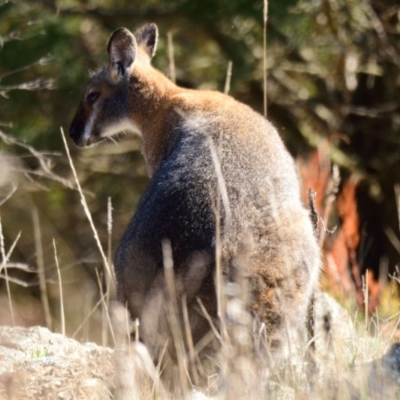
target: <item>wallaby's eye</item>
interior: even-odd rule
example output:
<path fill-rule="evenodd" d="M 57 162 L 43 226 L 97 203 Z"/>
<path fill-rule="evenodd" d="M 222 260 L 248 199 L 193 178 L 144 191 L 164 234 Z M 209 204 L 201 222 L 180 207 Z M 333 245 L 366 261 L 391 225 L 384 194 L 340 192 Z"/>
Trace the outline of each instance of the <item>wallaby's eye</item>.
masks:
<path fill-rule="evenodd" d="M 86 99 L 89 105 L 93 105 L 98 98 L 99 97 L 99 93 L 95 92 L 91 92 L 90 95 L 89 93 Z"/>

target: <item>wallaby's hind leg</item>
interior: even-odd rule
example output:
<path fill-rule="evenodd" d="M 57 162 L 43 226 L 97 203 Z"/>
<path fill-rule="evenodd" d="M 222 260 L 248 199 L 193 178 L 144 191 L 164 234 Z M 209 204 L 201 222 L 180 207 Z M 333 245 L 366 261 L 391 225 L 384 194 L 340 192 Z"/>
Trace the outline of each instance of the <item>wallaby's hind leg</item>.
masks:
<path fill-rule="evenodd" d="M 146 292 L 141 313 L 140 335 L 154 357 L 158 358 L 165 349 L 165 345 L 169 341 L 168 349 L 170 354 L 175 360 L 177 351 L 177 345 L 182 345 L 182 349 L 188 350 L 189 341 L 187 335 L 191 336 L 194 345 L 206 335 L 211 329 L 208 318 L 216 319 L 216 303 L 213 270 L 213 261 L 207 252 L 196 252 L 185 266 L 184 271 L 171 276 L 172 281 L 168 282 L 163 269 L 159 272 L 150 289 Z M 188 327 L 184 317 L 184 307 L 187 311 L 188 317 Z M 207 310 L 208 316 L 204 316 L 199 303 Z M 181 344 L 174 343 L 170 340 L 182 340 Z"/>

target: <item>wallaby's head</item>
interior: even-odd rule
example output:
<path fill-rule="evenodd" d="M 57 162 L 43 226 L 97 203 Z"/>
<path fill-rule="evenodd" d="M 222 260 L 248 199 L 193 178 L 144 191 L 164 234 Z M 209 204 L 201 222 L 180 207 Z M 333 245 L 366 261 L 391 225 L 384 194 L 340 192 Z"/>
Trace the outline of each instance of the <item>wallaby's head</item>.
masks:
<path fill-rule="evenodd" d="M 77 111 L 69 129 L 69 133 L 75 144 L 81 147 L 89 146 L 117 133 L 126 130 L 141 132 L 130 115 L 136 98 L 131 94 L 135 89 L 135 78 L 134 73 L 135 65 L 142 64 L 149 64 L 156 50 L 158 32 L 155 24 L 147 24 L 137 31 L 134 36 L 127 28 L 120 28 L 114 32 L 109 40 L 107 48 L 109 59 L 107 65 L 92 76 L 85 89 Z"/>

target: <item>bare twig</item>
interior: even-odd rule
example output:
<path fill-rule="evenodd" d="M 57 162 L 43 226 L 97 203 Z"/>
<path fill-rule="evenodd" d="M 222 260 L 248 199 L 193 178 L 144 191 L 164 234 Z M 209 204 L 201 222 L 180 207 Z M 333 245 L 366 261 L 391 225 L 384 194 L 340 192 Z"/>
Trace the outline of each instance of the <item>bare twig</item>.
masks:
<path fill-rule="evenodd" d="M 106 296 L 105 303 L 105 307 L 103 307 L 102 330 L 102 342 L 103 346 L 106 346 L 108 342 L 108 337 L 109 315 L 109 305 L 111 294 L 110 275 L 105 272 Z M 112 206 L 111 197 L 108 197 L 107 208 L 107 228 L 108 238 L 107 255 L 108 265 L 112 266 Z"/>
<path fill-rule="evenodd" d="M 318 224 L 319 216 L 316 207 L 316 193 L 313 189 L 309 189 L 309 205 L 311 217 L 311 219 L 316 236 L 318 237 Z"/>
<path fill-rule="evenodd" d="M 102 329 L 102 345 L 107 347 L 108 343 L 108 328 L 110 328 L 111 333 L 113 340 L 114 346 L 116 346 L 116 339 L 114 333 L 109 311 L 109 304 L 107 303 L 108 293 L 104 293 L 103 291 L 100 274 L 99 273 L 97 269 L 96 270 L 96 275 L 101 297 L 103 300 L 102 304 L 103 308 Z M 105 329 L 107 332 L 107 334 L 104 334 Z"/>
<path fill-rule="evenodd" d="M 173 36 L 172 32 L 168 32 L 167 34 L 168 46 L 169 67 L 170 73 L 170 77 L 171 81 L 175 83 L 176 81 L 176 73 L 175 64 L 174 53 Z"/>
<path fill-rule="evenodd" d="M 184 391 L 187 391 L 186 367 L 185 363 L 186 359 L 185 354 L 185 350 L 182 335 L 182 331 L 178 317 L 178 307 L 176 299 L 176 289 L 174 279 L 172 248 L 169 241 L 165 240 L 162 243 L 164 274 L 169 298 L 168 303 L 167 316 L 171 330 L 172 335 L 177 354 L 178 364 L 178 370 L 181 387 Z"/>
<path fill-rule="evenodd" d="M 11 277 L 6 274 L 1 274 L 0 272 L 0 278 L 10 282 L 14 283 L 22 287 L 28 288 L 26 287 L 32 287 L 36 285 L 36 284 L 27 283 L 27 282 L 21 280 L 14 277 Z M 4 270 L 5 269 L 6 272 L 7 265 L 6 263 Z"/>
<path fill-rule="evenodd" d="M 223 176 L 221 167 L 214 144 L 211 138 L 208 138 L 210 151 L 217 179 L 218 186 L 216 210 L 215 211 L 216 222 L 215 257 L 216 266 L 215 279 L 217 302 L 217 312 L 220 323 L 222 334 L 224 338 L 227 338 L 227 333 L 225 319 L 225 306 L 224 297 L 222 292 L 223 278 L 221 260 L 221 237 L 220 214 L 220 198 L 221 198 L 225 213 L 225 227 L 224 225 L 225 232 L 229 231 L 232 223 L 232 217 L 226 184 Z"/>
<path fill-rule="evenodd" d="M 369 328 L 368 327 L 368 313 L 369 306 L 368 308 L 369 302 L 369 291 L 368 287 L 369 283 L 368 269 L 367 269 L 363 278 L 364 299 L 365 324 L 365 329 Z"/>
<path fill-rule="evenodd" d="M 264 24 L 263 31 L 263 78 L 264 110 L 264 115 L 267 119 L 267 33 L 268 11 L 268 0 L 264 0 L 263 19 Z"/>
<path fill-rule="evenodd" d="M 2 257 L 2 263 L 0 267 L 1 272 L 4 267 L 5 271 L 5 279 L 6 283 L 7 295 L 9 303 L 10 312 L 13 326 L 15 326 L 15 321 L 13 308 L 10 288 L 9 283 L 10 281 L 8 277 L 8 271 L 6 266 L 9 258 L 20 236 L 20 232 L 18 235 L 16 239 L 10 249 L 8 254 L 6 256 L 5 252 L 4 239 L 1 220 L 0 218 L 0 249 Z"/>
<path fill-rule="evenodd" d="M 104 301 L 105 295 L 102 295 L 100 299 L 93 308 L 87 315 L 86 317 L 75 331 L 72 336 L 72 338 L 76 338 L 75 337 L 82 328 L 97 309 L 102 302 Z"/>
<path fill-rule="evenodd" d="M 17 186 L 13 186 L 13 187 L 9 193 L 7 194 L 5 198 L 0 201 L 0 206 L 2 206 L 6 201 L 10 199 L 17 189 Z"/>
<path fill-rule="evenodd" d="M 326 202 L 323 219 L 321 219 L 321 224 L 322 222 L 323 228 L 320 232 L 319 241 L 320 248 L 322 248 L 324 241 L 326 232 L 330 231 L 326 229 L 326 225 L 335 200 L 339 189 L 340 179 L 340 172 L 338 167 L 335 163 L 332 168 L 332 175 L 327 188 L 326 193 Z M 333 233 L 334 231 L 336 228 L 334 228 Z"/>
<path fill-rule="evenodd" d="M 115 285 L 114 281 L 113 281 L 110 267 L 102 246 L 96 229 L 90 212 L 83 192 L 75 169 L 69 150 L 69 149 L 64 133 L 63 128 L 60 128 L 62 137 L 71 169 L 72 170 L 77 187 L 80 194 L 81 200 L 84 210 L 93 232 L 95 240 L 102 258 L 106 270 L 109 275 L 110 281 Z"/>
<path fill-rule="evenodd" d="M 399 232 L 400 230 L 400 184 L 396 184 L 394 185 L 395 197 L 397 210 L 399 225 Z"/>
<path fill-rule="evenodd" d="M 220 343 L 224 342 L 223 341 L 222 338 L 213 322 L 211 317 L 205 307 L 200 298 L 196 297 L 196 299 L 202 311 L 204 316 L 207 320 L 213 333 Z"/>
<path fill-rule="evenodd" d="M 0 75 L 0 81 L 6 77 L 17 73 L 25 71 L 36 65 L 45 65 L 49 63 L 52 59 L 53 58 L 50 54 L 46 56 L 41 58 L 31 63 L 19 68 L 13 69 L 15 70 L 8 71 Z"/>
<path fill-rule="evenodd" d="M 182 305 L 184 324 L 186 337 L 186 341 L 189 352 L 189 366 L 192 373 L 195 384 L 199 384 L 197 370 L 195 366 L 195 355 L 193 339 L 189 320 L 189 316 L 187 306 L 186 296 L 182 296 Z"/>
<path fill-rule="evenodd" d="M 392 279 L 396 281 L 396 282 L 400 284 L 400 277 L 398 276 L 396 276 L 396 274 L 399 275 L 399 267 L 397 264 L 395 268 L 395 273 L 393 275 L 389 274 L 388 276 Z"/>
<path fill-rule="evenodd" d="M 38 171 L 27 171 L 25 170 L 20 172 L 29 172 L 29 174 L 34 174 L 48 178 L 57 181 L 61 183 L 65 186 L 71 189 L 75 189 L 73 185 L 67 180 L 55 174 L 51 170 L 51 160 L 44 156 L 48 153 L 43 153 L 38 151 L 31 146 L 21 142 L 14 138 L 6 134 L 0 130 L 0 139 L 6 144 L 15 145 L 22 148 L 30 152 L 29 153 L 37 159 L 41 168 L 43 172 L 39 173 Z"/>
<path fill-rule="evenodd" d="M 308 307 L 307 314 L 306 325 L 307 329 L 309 346 L 308 346 L 306 354 L 309 362 L 309 369 L 310 375 L 314 375 L 316 369 L 315 354 L 316 356 L 315 337 L 315 292 L 312 292 Z M 314 232 L 316 239 L 318 236 L 318 224 L 319 216 L 316 207 L 316 193 L 313 189 L 309 189 L 309 205 Z"/>
<path fill-rule="evenodd" d="M 383 45 L 383 49 L 386 53 L 397 66 L 400 67 L 400 56 L 394 46 L 391 44 L 380 19 L 371 5 L 369 1 L 363 1 L 362 5 L 372 24 L 372 25 L 376 32 L 380 40 Z"/>
<path fill-rule="evenodd" d="M 138 318 L 136 318 L 134 322 L 135 339 L 136 342 L 138 342 L 140 337 L 140 322 Z M 128 313 L 128 310 L 125 311 Z M 129 333 L 129 328 L 128 331 Z"/>
<path fill-rule="evenodd" d="M 229 60 L 227 68 L 225 84 L 224 88 L 224 92 L 225 94 L 229 94 L 231 83 L 232 72 L 232 68 L 233 64 L 231 60 L 230 62 Z"/>
<path fill-rule="evenodd" d="M 393 246 L 397 251 L 400 255 L 400 241 L 390 226 L 386 226 L 384 229 L 384 231 L 389 240 Z"/>
<path fill-rule="evenodd" d="M 4 238 L 2 233 L 2 229 L 1 220 L 0 221 L 0 247 L 2 248 L 1 252 L 2 252 L 3 259 L 1 264 L 0 267 L 0 271 L 1 273 L 2 269 L 9 265 L 8 262 L 9 259 L 21 235 L 21 232 L 19 232 L 16 238 L 12 244 L 9 250 L 5 256 L 3 254 L 4 254 L 3 250 L 4 246 Z"/>
<path fill-rule="evenodd" d="M 111 197 L 108 197 L 107 208 L 107 227 L 108 239 L 107 256 L 108 262 L 110 266 L 112 263 L 112 223 L 113 225 L 112 212 L 113 208 L 112 207 L 112 202 Z M 109 289 L 107 286 L 107 290 Z"/>
<path fill-rule="evenodd" d="M 209 137 L 207 138 L 214 167 L 217 179 L 218 187 L 225 213 L 225 230 L 228 231 L 231 226 L 232 220 L 232 215 L 229 200 L 226 184 L 223 176 L 221 167 L 213 140 Z"/>
<path fill-rule="evenodd" d="M 15 268 L 23 271 L 32 273 L 36 273 L 36 269 L 35 271 L 30 265 L 21 263 L 7 263 L 3 266 L 9 269 L 11 268 Z"/>
<path fill-rule="evenodd" d="M 22 26 L 21 26 L 17 29 L 16 29 L 1 37 L 0 46 L 1 48 L 4 43 L 5 43 L 13 41 L 21 41 L 29 39 L 44 33 L 44 29 L 40 29 L 40 31 L 38 31 L 27 33 L 23 31 L 25 31 L 29 29 L 35 22 L 31 21 L 29 21 L 29 22 Z M 36 24 L 38 24 L 38 22 L 36 22 Z"/>
<path fill-rule="evenodd" d="M 41 299 L 45 317 L 46 327 L 50 330 L 52 330 L 52 319 L 50 311 L 49 301 L 47 291 L 44 262 L 43 257 L 43 250 L 41 236 L 40 225 L 38 211 L 36 207 L 33 207 L 32 213 L 34 232 L 35 243 L 39 282 Z"/>
<path fill-rule="evenodd" d="M 6 98 L 7 93 L 14 90 L 25 90 L 29 91 L 40 90 L 46 89 L 51 90 L 55 88 L 55 83 L 54 79 L 46 79 L 38 78 L 34 80 L 13 85 L 4 85 L 0 86 L 0 95 Z"/>
<path fill-rule="evenodd" d="M 64 303 L 63 298 L 62 281 L 57 254 L 56 244 L 54 238 L 53 240 L 53 244 L 55 261 L 57 269 L 58 277 L 59 288 L 60 304 L 60 309 L 61 327 L 61 331 L 62 335 L 65 335 L 65 320 Z"/>

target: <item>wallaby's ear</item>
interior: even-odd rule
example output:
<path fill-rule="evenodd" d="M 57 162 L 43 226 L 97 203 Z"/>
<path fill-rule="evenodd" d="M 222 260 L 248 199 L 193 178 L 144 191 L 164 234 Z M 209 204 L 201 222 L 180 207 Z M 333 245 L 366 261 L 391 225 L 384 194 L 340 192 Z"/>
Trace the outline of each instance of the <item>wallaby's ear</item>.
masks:
<path fill-rule="evenodd" d="M 136 40 L 133 34 L 127 28 L 120 28 L 114 32 L 109 40 L 107 48 L 109 56 L 109 69 L 112 79 L 116 81 L 129 77 L 136 57 L 137 47 Z"/>
<path fill-rule="evenodd" d="M 145 25 L 141 28 L 135 33 L 135 37 L 137 41 L 138 46 L 139 46 L 149 55 L 150 59 L 154 56 L 156 50 L 158 37 L 158 29 L 155 23 L 150 23 Z"/>

